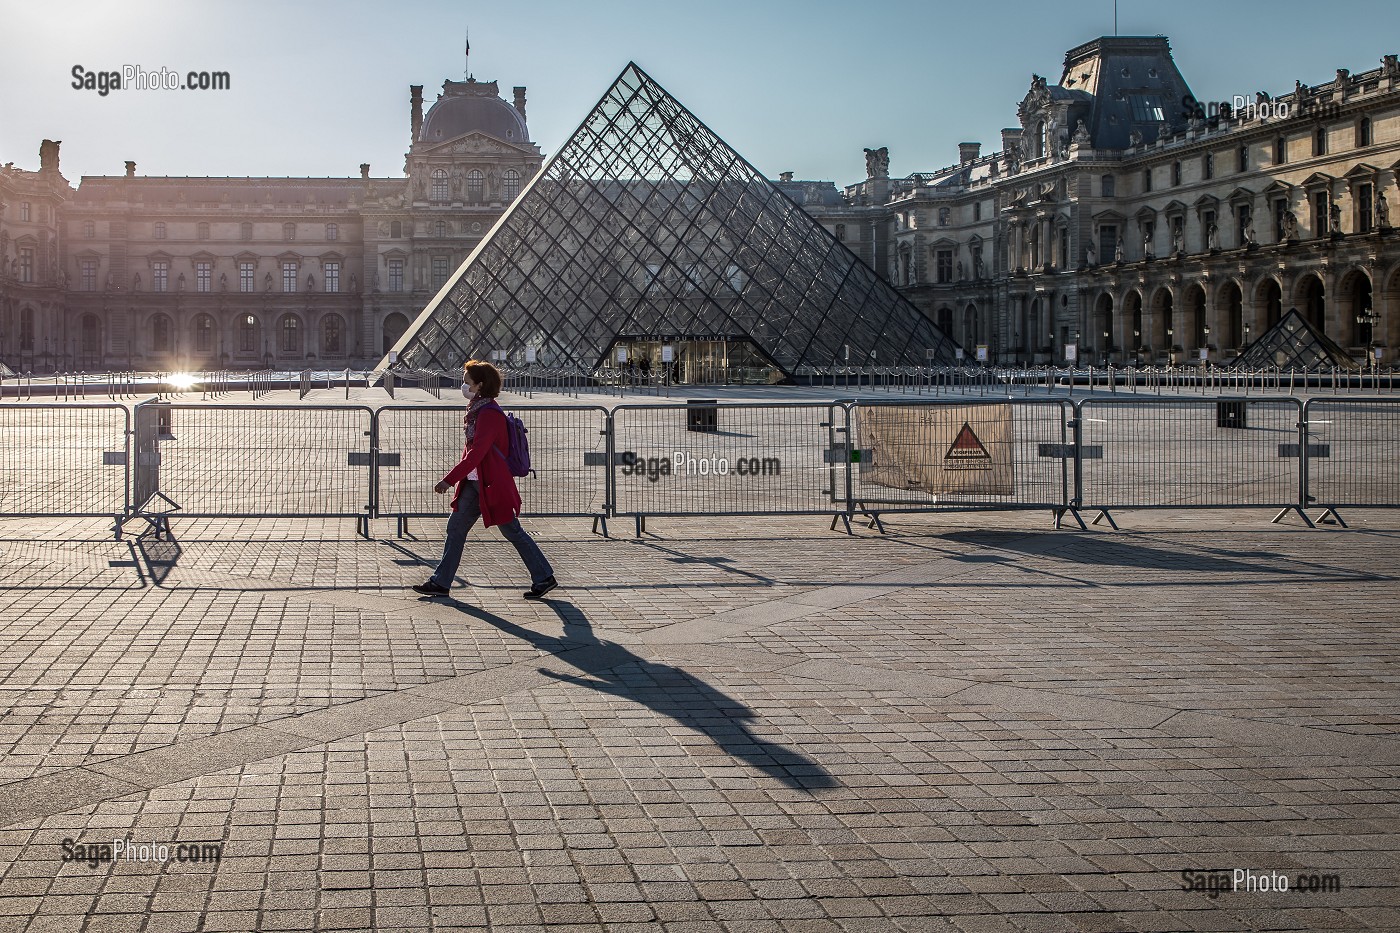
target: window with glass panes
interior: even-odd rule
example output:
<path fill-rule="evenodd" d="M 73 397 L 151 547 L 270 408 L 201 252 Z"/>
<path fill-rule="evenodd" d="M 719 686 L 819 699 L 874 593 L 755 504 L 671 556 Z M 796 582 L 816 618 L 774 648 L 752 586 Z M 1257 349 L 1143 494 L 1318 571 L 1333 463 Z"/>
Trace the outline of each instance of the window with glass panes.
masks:
<path fill-rule="evenodd" d="M 35 255 L 34 248 L 25 248 L 19 249 L 19 279 L 21 283 L 32 283 L 34 280 L 34 271 Z"/>
<path fill-rule="evenodd" d="M 513 170 L 506 170 L 503 175 L 503 194 L 506 200 L 510 201 L 515 199 L 519 193 L 520 187 L 520 177 L 519 173 Z"/>
<path fill-rule="evenodd" d="M 239 319 L 238 331 L 239 337 L 239 351 L 245 353 L 257 352 L 257 319 L 251 315 L 246 315 Z"/>
<path fill-rule="evenodd" d="M 449 198 L 448 173 L 442 169 L 434 169 L 431 174 L 431 198 L 435 201 L 444 201 Z"/>
<path fill-rule="evenodd" d="M 31 202 L 26 201 L 20 203 L 20 220 L 23 222 L 30 222 L 31 218 Z"/>
<path fill-rule="evenodd" d="M 97 291 L 97 283 L 98 261 L 93 259 L 84 259 L 80 261 L 80 268 L 81 288 L 85 291 Z"/>
<path fill-rule="evenodd" d="M 953 271 L 953 254 L 951 250 L 941 249 L 936 252 L 936 283 L 947 283 L 952 281 Z"/>
<path fill-rule="evenodd" d="M 289 293 L 297 291 L 297 279 L 298 265 L 294 262 L 284 262 L 282 265 L 282 271 L 283 291 Z"/>
<path fill-rule="evenodd" d="M 196 290 L 199 292 L 211 292 L 212 263 L 205 261 L 200 261 L 195 263 L 196 281 Z"/>
<path fill-rule="evenodd" d="M 339 292 L 340 262 L 324 262 L 323 267 L 324 290 L 327 292 Z"/>
<path fill-rule="evenodd" d="M 404 261 L 401 259 L 392 259 L 388 261 L 388 283 L 390 292 L 402 292 L 404 289 Z"/>
<path fill-rule="evenodd" d="M 165 292 L 168 290 L 169 268 L 169 262 L 162 260 L 152 261 L 152 290 L 156 292 Z"/>
<path fill-rule="evenodd" d="M 432 258 L 432 272 L 433 284 L 435 288 L 439 288 L 445 283 L 449 273 L 448 260 L 446 257 L 436 256 Z"/>

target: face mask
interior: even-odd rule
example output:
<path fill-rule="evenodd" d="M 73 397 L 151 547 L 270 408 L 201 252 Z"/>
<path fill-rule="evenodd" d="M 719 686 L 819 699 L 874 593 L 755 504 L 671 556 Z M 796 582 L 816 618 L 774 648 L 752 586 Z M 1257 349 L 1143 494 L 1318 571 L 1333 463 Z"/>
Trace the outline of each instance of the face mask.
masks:
<path fill-rule="evenodd" d="M 465 382 L 461 384 L 461 391 L 464 397 L 470 399 L 472 396 L 472 392 L 470 391 L 469 384 Z"/>

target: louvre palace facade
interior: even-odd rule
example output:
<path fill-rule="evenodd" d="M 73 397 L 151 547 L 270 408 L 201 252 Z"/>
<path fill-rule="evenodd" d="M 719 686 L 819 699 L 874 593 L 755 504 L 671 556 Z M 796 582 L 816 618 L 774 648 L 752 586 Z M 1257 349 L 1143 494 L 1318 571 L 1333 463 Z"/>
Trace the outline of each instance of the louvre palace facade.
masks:
<path fill-rule="evenodd" d="M 888 152 L 867 149 L 867 179 L 838 191 L 833 183 L 782 181 L 782 186 L 888 278 L 971 355 L 979 344 L 995 362 L 1060 362 L 1072 343 L 1081 362 L 1172 362 L 1228 359 L 1293 308 L 1359 359 L 1372 346 L 1390 363 L 1400 349 L 1400 233 L 1395 229 L 1400 167 L 1400 66 L 1391 54 L 1378 67 L 1355 73 L 1340 67 L 1331 81 L 1273 95 L 1250 88 L 1206 104 L 1194 98 L 1163 37 L 1103 37 L 1068 51 L 1058 84 L 1036 75 L 1016 111 L 1018 125 L 1002 131 L 1001 150 L 984 156 L 978 143 L 961 144 L 957 163 L 935 171 L 891 178 Z"/>
<path fill-rule="evenodd" d="M 525 87 L 515 87 L 513 103 L 501 99 L 497 83 L 448 80 L 425 114 L 422 86 L 410 87 L 410 145 L 401 177 L 375 177 L 363 163 L 357 178 L 146 177 L 127 161 L 123 175 L 83 177 L 75 189 L 60 173 L 58 142 L 43 141 L 37 172 L 4 165 L 0 176 L 0 360 L 16 370 L 339 368 L 378 361 L 539 168 L 543 154 L 528 138 Z"/>
<path fill-rule="evenodd" d="M 1035 75 L 995 153 L 962 144 L 955 165 L 893 177 L 886 149 L 865 149 L 865 180 L 846 186 L 783 175 L 772 182 L 974 358 L 979 347 L 996 363 L 1061 361 L 1071 345 L 1085 362 L 1184 362 L 1208 347 L 1211 360 L 1226 360 L 1293 308 L 1357 356 L 1377 346 L 1388 363 L 1400 348 L 1400 244 L 1391 213 L 1400 197 L 1400 68 L 1392 54 L 1376 67 L 1274 94 L 1233 88 L 1223 107 L 1195 99 L 1162 37 L 1103 37 L 1067 52 L 1058 84 Z M 97 369 L 335 368 L 376 364 L 396 343 L 545 163 L 544 153 L 529 140 L 524 87 L 507 103 L 494 82 L 449 81 L 425 113 L 421 86 L 410 88 L 410 143 L 402 176 L 319 178 L 142 177 L 130 161 L 122 174 L 83 177 L 75 187 L 59 171 L 59 143 L 43 142 L 37 170 L 0 167 L 0 360 L 17 370 Z"/>

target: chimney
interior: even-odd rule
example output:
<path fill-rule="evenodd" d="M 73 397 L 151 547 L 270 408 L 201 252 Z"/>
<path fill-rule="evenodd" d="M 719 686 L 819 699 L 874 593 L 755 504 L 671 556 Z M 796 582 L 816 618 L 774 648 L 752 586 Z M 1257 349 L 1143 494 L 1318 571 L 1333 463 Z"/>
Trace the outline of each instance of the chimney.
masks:
<path fill-rule="evenodd" d="M 522 120 L 526 119 L 526 86 L 517 86 L 513 88 L 514 94 L 514 105 L 520 115 Z"/>
<path fill-rule="evenodd" d="M 790 171 L 780 173 L 780 182 L 792 182 L 794 178 L 794 172 Z"/>
<path fill-rule="evenodd" d="M 361 178 L 367 180 L 370 175 L 370 163 L 361 163 L 360 168 Z"/>
<path fill-rule="evenodd" d="M 964 164 L 975 161 L 979 158 L 981 142 L 963 142 L 958 144 L 959 154 L 959 164 Z"/>
<path fill-rule="evenodd" d="M 1016 152 L 1018 156 L 1020 145 L 1025 132 L 1019 127 L 1014 128 L 1005 128 L 1001 131 L 1002 147 L 1002 151 L 1008 153 Z"/>
<path fill-rule="evenodd" d="M 422 108 L 423 100 L 422 94 L 423 85 L 410 86 L 411 96 L 411 143 L 416 142 L 419 136 L 423 118 L 423 112 Z"/>
<path fill-rule="evenodd" d="M 135 177 L 136 167 L 136 162 L 128 160 L 124 162 L 125 168 L 125 177 L 130 178 Z"/>

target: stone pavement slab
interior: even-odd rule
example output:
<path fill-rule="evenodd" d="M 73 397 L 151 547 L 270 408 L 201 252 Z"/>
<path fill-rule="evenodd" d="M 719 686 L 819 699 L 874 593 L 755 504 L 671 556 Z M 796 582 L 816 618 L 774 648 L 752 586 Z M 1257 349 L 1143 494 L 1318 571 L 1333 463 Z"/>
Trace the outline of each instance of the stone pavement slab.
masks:
<path fill-rule="evenodd" d="M 495 534 L 472 538 L 454 600 L 421 601 L 411 591 L 440 546 L 439 529 L 415 522 L 416 541 L 379 522 L 368 542 L 338 521 L 180 521 L 174 541 L 106 541 L 99 522 L 29 520 L 0 523 L 0 930 L 548 929 L 559 930 L 1400 930 L 1399 528 L 1388 513 L 1355 514 L 1351 530 L 1275 526 L 1256 513 L 1120 515 L 1124 531 L 1054 532 L 1033 516 L 891 516 L 888 533 L 831 534 L 819 520 L 652 521 L 648 538 L 601 540 L 571 522 L 531 523 L 566 585 L 541 604 L 524 603 L 515 555 Z M 73 846 L 130 839 L 133 844 L 195 845 L 193 861 L 108 860 Z M 1228 890 L 1233 869 L 1287 877 L 1295 891 Z"/>

